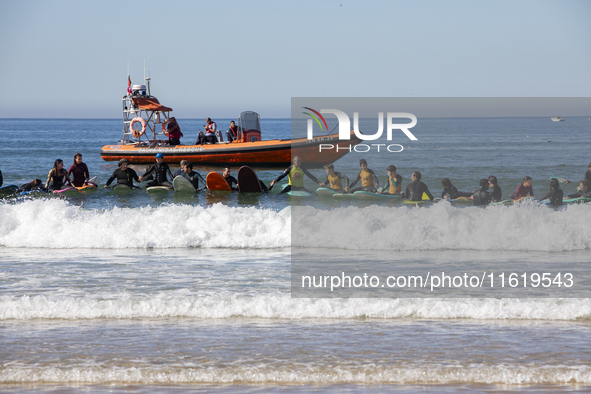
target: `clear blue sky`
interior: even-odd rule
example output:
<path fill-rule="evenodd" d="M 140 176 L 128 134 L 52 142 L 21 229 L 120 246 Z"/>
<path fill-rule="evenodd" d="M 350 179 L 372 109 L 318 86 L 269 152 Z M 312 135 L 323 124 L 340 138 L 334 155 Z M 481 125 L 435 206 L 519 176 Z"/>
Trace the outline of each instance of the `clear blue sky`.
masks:
<path fill-rule="evenodd" d="M 0 117 L 71 117 L 120 118 L 121 100 L 126 90 L 128 59 L 132 83 L 142 83 L 144 58 L 152 79 L 152 92 L 180 118 L 234 117 L 243 110 L 255 110 L 265 117 L 289 117 L 291 96 L 410 97 L 512 96 L 589 97 L 591 90 L 591 1 L 362 1 L 338 0 L 315 1 L 50 1 L 0 0 Z"/>

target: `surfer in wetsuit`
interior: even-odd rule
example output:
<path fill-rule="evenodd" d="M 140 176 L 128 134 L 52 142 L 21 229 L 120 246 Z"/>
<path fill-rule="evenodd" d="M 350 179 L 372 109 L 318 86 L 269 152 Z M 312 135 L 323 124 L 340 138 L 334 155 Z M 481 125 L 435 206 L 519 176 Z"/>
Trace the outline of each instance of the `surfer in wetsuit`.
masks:
<path fill-rule="evenodd" d="M 156 179 L 146 184 L 146 187 L 159 186 L 164 186 L 172 190 L 172 183 L 168 180 L 167 175 L 171 175 L 170 176 L 172 180 L 174 178 L 172 173 L 169 167 L 166 163 L 163 163 L 163 153 L 158 153 L 155 157 L 157 162 L 151 166 L 143 175 L 139 177 L 139 182 L 143 181 L 143 177 L 150 175 L 153 171 Z"/>
<path fill-rule="evenodd" d="M 197 191 L 199 191 L 206 187 L 206 182 L 201 175 L 193 170 L 193 164 L 187 161 L 183 161 L 185 162 L 182 168 L 183 172 L 180 176 L 181 176 L 189 181 Z M 199 188 L 199 181 L 203 182 L 203 188 Z"/>
<path fill-rule="evenodd" d="M 3 179 L 2 172 L 0 169 L 0 187 L 1 187 L 3 183 Z"/>
<path fill-rule="evenodd" d="M 570 199 L 571 198 L 591 198 L 591 182 L 587 179 L 583 179 L 585 180 L 580 181 L 579 191 L 575 192 L 577 193 L 567 195 L 566 197 Z"/>
<path fill-rule="evenodd" d="M 562 189 L 560 189 L 559 182 L 555 177 L 550 180 L 550 191 L 542 197 L 537 200 L 541 201 L 549 198 L 551 207 L 558 207 L 562 205 L 563 201 L 564 193 Z"/>
<path fill-rule="evenodd" d="M 230 175 L 230 169 L 229 167 L 225 167 L 223 171 L 223 176 L 227 183 L 228 183 L 232 190 L 236 191 L 238 190 L 237 185 L 238 187 L 238 181 L 234 177 Z M 233 186 L 234 183 L 237 186 Z"/>
<path fill-rule="evenodd" d="M 187 160 L 181 160 L 180 164 L 180 168 L 173 173 L 173 179 L 184 174 L 184 168 L 188 162 Z"/>
<path fill-rule="evenodd" d="M 334 172 L 334 166 L 332 163 L 326 165 L 325 168 L 327 175 L 327 180 L 319 186 L 324 187 L 328 184 L 332 190 L 338 193 L 345 193 L 345 188 L 349 188 L 349 178 L 339 172 Z M 341 180 L 345 180 L 346 184 L 344 188 Z"/>
<path fill-rule="evenodd" d="M 392 165 L 387 167 L 387 171 L 388 181 L 381 190 L 378 190 L 377 194 L 385 194 L 392 195 L 401 194 L 402 179 L 401 175 L 397 174 L 397 170 L 396 166 Z"/>
<path fill-rule="evenodd" d="M 420 171 L 414 171 L 411 177 L 411 182 L 406 188 L 404 195 L 405 198 L 410 201 L 423 201 L 423 193 L 425 193 L 431 201 L 435 198 L 432 195 L 429 191 L 427 185 L 420 181 L 421 177 Z"/>
<path fill-rule="evenodd" d="M 502 191 L 498 183 L 496 176 L 489 176 L 488 178 L 489 186 L 492 188 L 490 193 L 491 201 L 492 202 L 498 202 L 502 200 Z"/>
<path fill-rule="evenodd" d="M 369 169 L 367 163 L 366 159 L 361 159 L 359 163 L 360 163 L 361 170 L 354 181 L 350 186 L 346 188 L 346 192 L 351 188 L 353 188 L 360 179 L 361 181 L 361 187 L 349 191 L 353 193 L 357 191 L 365 191 L 373 193 L 377 192 L 377 188 L 379 187 L 379 181 L 373 170 Z"/>
<path fill-rule="evenodd" d="M 471 197 L 473 193 L 464 192 L 460 192 L 451 182 L 449 178 L 443 178 L 441 182 L 444 188 L 442 192 L 441 197 L 443 199 L 456 199 L 459 197 Z M 449 197 L 447 196 L 449 193 Z"/>
<path fill-rule="evenodd" d="M 474 192 L 474 194 L 470 197 L 473 201 L 475 206 L 484 206 L 489 204 L 491 199 L 490 194 L 488 191 L 489 185 L 488 179 L 481 179 L 479 183 L 480 187 L 478 191 Z"/>
<path fill-rule="evenodd" d="M 289 185 L 284 188 L 279 194 L 283 194 L 288 192 L 292 190 L 295 191 L 303 191 L 314 194 L 308 190 L 304 186 L 304 175 L 308 176 L 309 178 L 320 186 L 321 184 L 316 177 L 307 170 L 301 167 L 301 160 L 299 156 L 294 156 L 292 161 L 292 165 L 284 171 L 281 175 L 271 182 L 270 188 L 272 188 L 274 184 L 278 182 L 287 176 L 289 177 Z"/>
<path fill-rule="evenodd" d="M 511 199 L 516 200 L 520 199 L 529 195 L 534 196 L 534 194 L 532 186 L 532 178 L 526 175 L 523 179 L 522 183 L 519 184 L 516 189 L 513 195 L 510 196 Z"/>
<path fill-rule="evenodd" d="M 65 180 L 67 180 L 68 184 L 73 185 L 68 175 L 68 173 L 63 167 L 63 160 L 58 159 L 54 161 L 54 166 L 49 172 L 45 188 L 52 191 L 59 190 L 63 188 L 65 184 Z"/>
<path fill-rule="evenodd" d="M 134 178 L 138 183 L 140 181 L 136 172 L 132 169 L 128 167 L 129 163 L 127 159 L 121 159 L 118 163 L 119 169 L 115 170 L 110 178 L 109 178 L 104 187 L 108 187 L 113 181 L 113 180 L 117 179 L 117 184 L 123 184 L 128 186 L 134 189 L 139 189 L 139 186 L 134 186 L 133 182 Z"/>
<path fill-rule="evenodd" d="M 74 157 L 74 163 L 70 167 L 68 171 L 68 175 L 73 174 L 72 182 L 75 187 L 81 187 L 85 185 L 89 178 L 89 172 L 86 164 L 82 162 L 82 156 L 80 153 L 76 153 Z"/>

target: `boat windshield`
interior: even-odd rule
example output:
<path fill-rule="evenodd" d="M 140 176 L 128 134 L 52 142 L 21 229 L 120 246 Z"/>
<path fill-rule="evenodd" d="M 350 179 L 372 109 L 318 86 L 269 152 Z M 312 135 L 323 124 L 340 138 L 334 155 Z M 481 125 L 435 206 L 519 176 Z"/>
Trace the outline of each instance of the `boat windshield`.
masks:
<path fill-rule="evenodd" d="M 261 131 L 260 122 L 260 117 L 258 113 L 250 111 L 245 112 L 241 113 L 238 122 L 238 126 L 239 130 L 247 130 L 251 129 Z"/>

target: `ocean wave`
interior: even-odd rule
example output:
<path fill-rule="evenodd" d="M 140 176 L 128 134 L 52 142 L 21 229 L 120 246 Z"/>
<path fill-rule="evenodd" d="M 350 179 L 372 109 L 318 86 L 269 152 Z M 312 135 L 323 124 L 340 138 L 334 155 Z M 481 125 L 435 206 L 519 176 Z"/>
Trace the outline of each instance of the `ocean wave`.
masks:
<path fill-rule="evenodd" d="M 364 208 L 350 207 L 321 210 L 310 207 L 292 207 L 292 246 L 311 248 L 334 248 L 354 250 L 472 250 L 487 251 L 491 250 L 555 252 L 591 249 L 591 204 L 571 205 L 561 210 L 554 210 L 536 203 L 527 203 L 511 206 L 491 206 L 484 209 L 473 207 L 457 208 L 445 201 L 428 207 L 388 207 L 372 206 Z"/>
<path fill-rule="evenodd" d="M 157 207 L 129 208 L 114 208 L 103 210 L 85 210 L 61 200 L 48 199 L 27 201 L 17 204 L 0 203 L 0 246 L 10 247 L 59 248 L 187 248 L 193 247 L 212 248 L 250 248 L 254 249 L 287 247 L 291 245 L 290 232 L 291 215 L 289 207 L 279 212 L 255 207 L 229 207 L 219 203 L 209 207 L 182 205 L 165 205 Z"/>
<path fill-rule="evenodd" d="M 206 207 L 174 204 L 139 208 L 111 208 L 103 210 L 86 210 L 62 200 L 49 199 L 26 201 L 18 204 L 0 203 L 0 247 L 59 248 L 95 248 L 104 249 L 127 248 L 228 248 L 261 249 L 289 247 L 318 248 L 335 248 L 351 250 L 489 250 L 559 252 L 591 249 L 591 204 L 571 205 L 558 211 L 535 203 L 510 206 L 493 206 L 482 209 L 475 207 L 458 208 L 446 202 L 437 203 L 427 207 L 393 206 L 344 207 L 329 209 L 320 209 L 308 206 L 292 206 L 278 211 L 256 207 L 231 207 L 221 204 Z"/>
<path fill-rule="evenodd" d="M 262 363 L 252 366 L 209 367 L 205 368 L 192 367 L 141 365 L 130 367 L 99 367 L 7 366 L 0 369 L 0 383 L 129 383 L 141 384 L 176 383 L 223 383 L 260 384 L 264 383 L 283 384 L 332 384 L 355 383 L 442 384 L 472 383 L 531 384 L 591 384 L 591 368 L 587 366 L 569 366 L 535 365 L 522 366 L 510 365 L 487 365 L 453 366 L 436 364 L 420 366 L 390 366 L 369 364 L 364 366 L 340 365 L 332 367 L 305 366 L 298 364 L 288 365 L 283 361 L 283 366 L 266 365 Z"/>
<path fill-rule="evenodd" d="M 6 296 L 0 297 L 0 320 L 60 319 L 69 320 L 110 318 L 111 319 L 166 318 L 172 317 L 208 319 L 253 318 L 276 319 L 361 319 L 365 318 L 382 319 L 400 319 L 411 318 L 444 319 L 511 320 L 579 320 L 586 321 L 591 320 L 591 299 L 365 299 L 296 299 L 284 294 L 275 294 L 252 296 L 182 296 L 158 295 L 138 297 L 123 294 L 106 299 L 91 297 Z"/>

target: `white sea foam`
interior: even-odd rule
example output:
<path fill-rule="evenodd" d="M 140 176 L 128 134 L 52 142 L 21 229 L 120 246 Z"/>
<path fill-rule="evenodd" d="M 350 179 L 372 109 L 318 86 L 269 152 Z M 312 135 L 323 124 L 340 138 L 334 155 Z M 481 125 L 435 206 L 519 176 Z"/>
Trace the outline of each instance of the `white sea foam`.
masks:
<path fill-rule="evenodd" d="M 0 246 L 12 247 L 63 248 L 181 248 L 193 247 L 214 248 L 274 248 L 290 246 L 290 209 L 286 208 L 279 212 L 253 207 L 238 208 L 218 204 L 208 207 L 181 205 L 165 205 L 157 207 L 131 208 L 113 208 L 105 210 L 85 210 L 61 200 L 48 199 L 27 201 L 17 204 L 0 204 Z"/>
<path fill-rule="evenodd" d="M 542 251 L 547 252 L 582 250 L 591 249 L 591 205 L 572 205 L 557 211 L 536 203 L 507 206 L 491 206 L 484 209 L 476 207 L 457 208 L 445 201 L 425 208 L 409 207 L 390 207 L 372 206 L 364 208 L 353 207 L 337 208 L 329 211 L 306 207 L 292 207 L 292 246 L 325 248 L 328 244 L 332 248 L 353 249 L 410 250 L 477 250 Z"/>
<path fill-rule="evenodd" d="M 284 294 L 274 294 L 254 296 L 180 296 L 160 295 L 137 297 L 121 294 L 105 299 L 90 297 L 4 296 L 0 298 L 0 320 L 59 319 L 69 320 L 106 318 L 117 319 L 179 317 L 183 318 L 224 319 L 239 317 L 274 319 L 303 319 L 310 318 L 333 319 L 352 319 L 365 318 L 388 319 L 418 318 L 437 319 L 531 320 L 591 320 L 591 299 L 315 299 L 296 299 Z"/>
<path fill-rule="evenodd" d="M 230 207 L 218 204 L 209 207 L 182 205 L 164 205 L 157 207 L 131 208 L 112 208 L 104 210 L 85 210 L 61 200 L 29 200 L 18 204 L 0 203 L 0 246 L 10 247 L 61 248 L 250 248 L 257 249 L 295 246 L 308 248 L 327 247 L 358 250 L 376 249 L 387 250 L 496 250 L 558 252 L 591 249 L 591 204 L 572 205 L 560 210 L 554 210 L 538 204 L 522 204 L 518 206 L 493 206 L 481 209 L 475 207 L 459 208 L 444 202 L 421 208 L 405 206 L 390 207 L 380 206 L 335 208 L 330 210 L 298 206 L 277 211 L 255 207 Z"/>
<path fill-rule="evenodd" d="M 259 363 L 252 366 L 235 366 L 208 368 L 169 366 L 140 365 L 131 367 L 30 367 L 8 366 L 0 369 L 0 383 L 134 383 L 138 384 L 177 383 L 243 383 L 305 384 L 374 383 L 431 384 L 483 383 L 522 384 L 542 384 L 591 383 L 591 368 L 587 366 L 519 365 L 487 365 L 453 366 L 436 364 L 419 366 L 387 366 L 371 364 L 363 366 L 340 365 L 332 367 L 307 366 L 299 364 L 276 366 Z"/>

